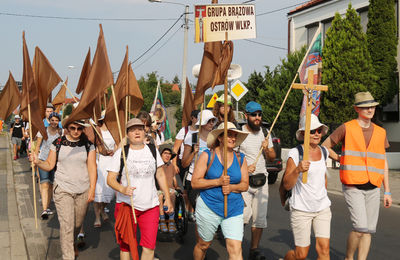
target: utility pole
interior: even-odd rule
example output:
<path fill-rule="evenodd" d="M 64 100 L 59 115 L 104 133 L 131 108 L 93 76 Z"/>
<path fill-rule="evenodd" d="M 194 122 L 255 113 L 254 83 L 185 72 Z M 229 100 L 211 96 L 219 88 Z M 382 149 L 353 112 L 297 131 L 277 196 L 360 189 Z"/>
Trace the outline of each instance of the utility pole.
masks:
<path fill-rule="evenodd" d="M 186 78 L 187 58 L 188 38 L 188 31 L 189 27 L 188 26 L 188 22 L 189 6 L 187 5 L 185 5 L 185 15 L 184 22 L 185 20 L 184 27 L 184 46 L 183 59 L 182 70 L 181 89 L 181 105 L 183 108 L 185 95 L 186 89 Z"/>

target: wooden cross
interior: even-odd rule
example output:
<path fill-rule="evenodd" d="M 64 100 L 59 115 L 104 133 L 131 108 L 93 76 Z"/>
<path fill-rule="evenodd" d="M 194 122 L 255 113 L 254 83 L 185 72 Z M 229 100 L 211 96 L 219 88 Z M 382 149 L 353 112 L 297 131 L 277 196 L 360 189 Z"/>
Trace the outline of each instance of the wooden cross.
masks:
<path fill-rule="evenodd" d="M 326 91 L 328 90 L 328 86 L 324 85 L 314 85 L 314 71 L 309 69 L 308 74 L 308 83 L 306 84 L 301 84 L 297 83 L 293 84 L 292 88 L 305 90 L 307 99 L 306 110 L 305 132 L 304 139 L 304 151 L 303 160 L 308 161 L 309 159 L 310 126 L 312 106 L 312 92 L 315 90 L 322 91 Z M 302 181 L 303 183 L 307 183 L 307 178 L 308 172 L 306 171 L 307 172 L 303 172 Z"/>

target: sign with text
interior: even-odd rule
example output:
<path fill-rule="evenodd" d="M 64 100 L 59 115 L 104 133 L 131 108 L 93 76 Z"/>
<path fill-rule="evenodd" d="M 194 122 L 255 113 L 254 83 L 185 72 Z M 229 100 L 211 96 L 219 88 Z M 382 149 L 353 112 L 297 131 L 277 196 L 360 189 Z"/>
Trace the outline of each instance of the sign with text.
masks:
<path fill-rule="evenodd" d="M 228 40 L 256 38 L 256 34 L 255 9 L 254 5 L 242 4 L 235 5 L 195 5 L 195 43 L 204 42 L 222 41 L 226 39 L 225 33 L 228 32 Z"/>

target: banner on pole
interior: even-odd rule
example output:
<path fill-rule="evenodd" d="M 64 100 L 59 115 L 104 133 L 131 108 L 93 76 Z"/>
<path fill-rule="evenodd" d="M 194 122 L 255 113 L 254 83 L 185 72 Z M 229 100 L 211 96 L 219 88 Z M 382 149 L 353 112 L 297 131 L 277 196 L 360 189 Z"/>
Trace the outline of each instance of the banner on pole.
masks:
<path fill-rule="evenodd" d="M 217 99 L 218 99 L 218 97 L 217 93 L 214 93 L 214 94 L 211 98 L 208 104 L 207 103 L 207 108 L 213 108 L 215 104 Z"/>
<path fill-rule="evenodd" d="M 256 28 L 255 9 L 254 5 L 244 4 L 238 4 L 234 5 L 195 5 L 195 43 L 204 42 L 222 41 L 226 40 L 225 33 L 228 32 L 228 39 L 231 40 L 256 38 Z"/>

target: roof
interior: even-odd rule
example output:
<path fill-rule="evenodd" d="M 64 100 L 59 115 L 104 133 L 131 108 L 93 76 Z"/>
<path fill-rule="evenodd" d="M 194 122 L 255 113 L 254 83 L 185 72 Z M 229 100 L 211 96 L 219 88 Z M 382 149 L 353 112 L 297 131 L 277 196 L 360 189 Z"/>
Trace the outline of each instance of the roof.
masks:
<path fill-rule="evenodd" d="M 323 3 L 331 1 L 332 0 L 312 0 L 304 4 L 299 6 L 292 10 L 288 12 L 288 15 L 291 15 L 301 11 L 305 10 L 314 6 L 316 6 Z"/>
<path fill-rule="evenodd" d="M 175 91 L 180 92 L 180 89 L 178 84 L 166 84 L 164 85 L 170 86 L 172 91 Z"/>

